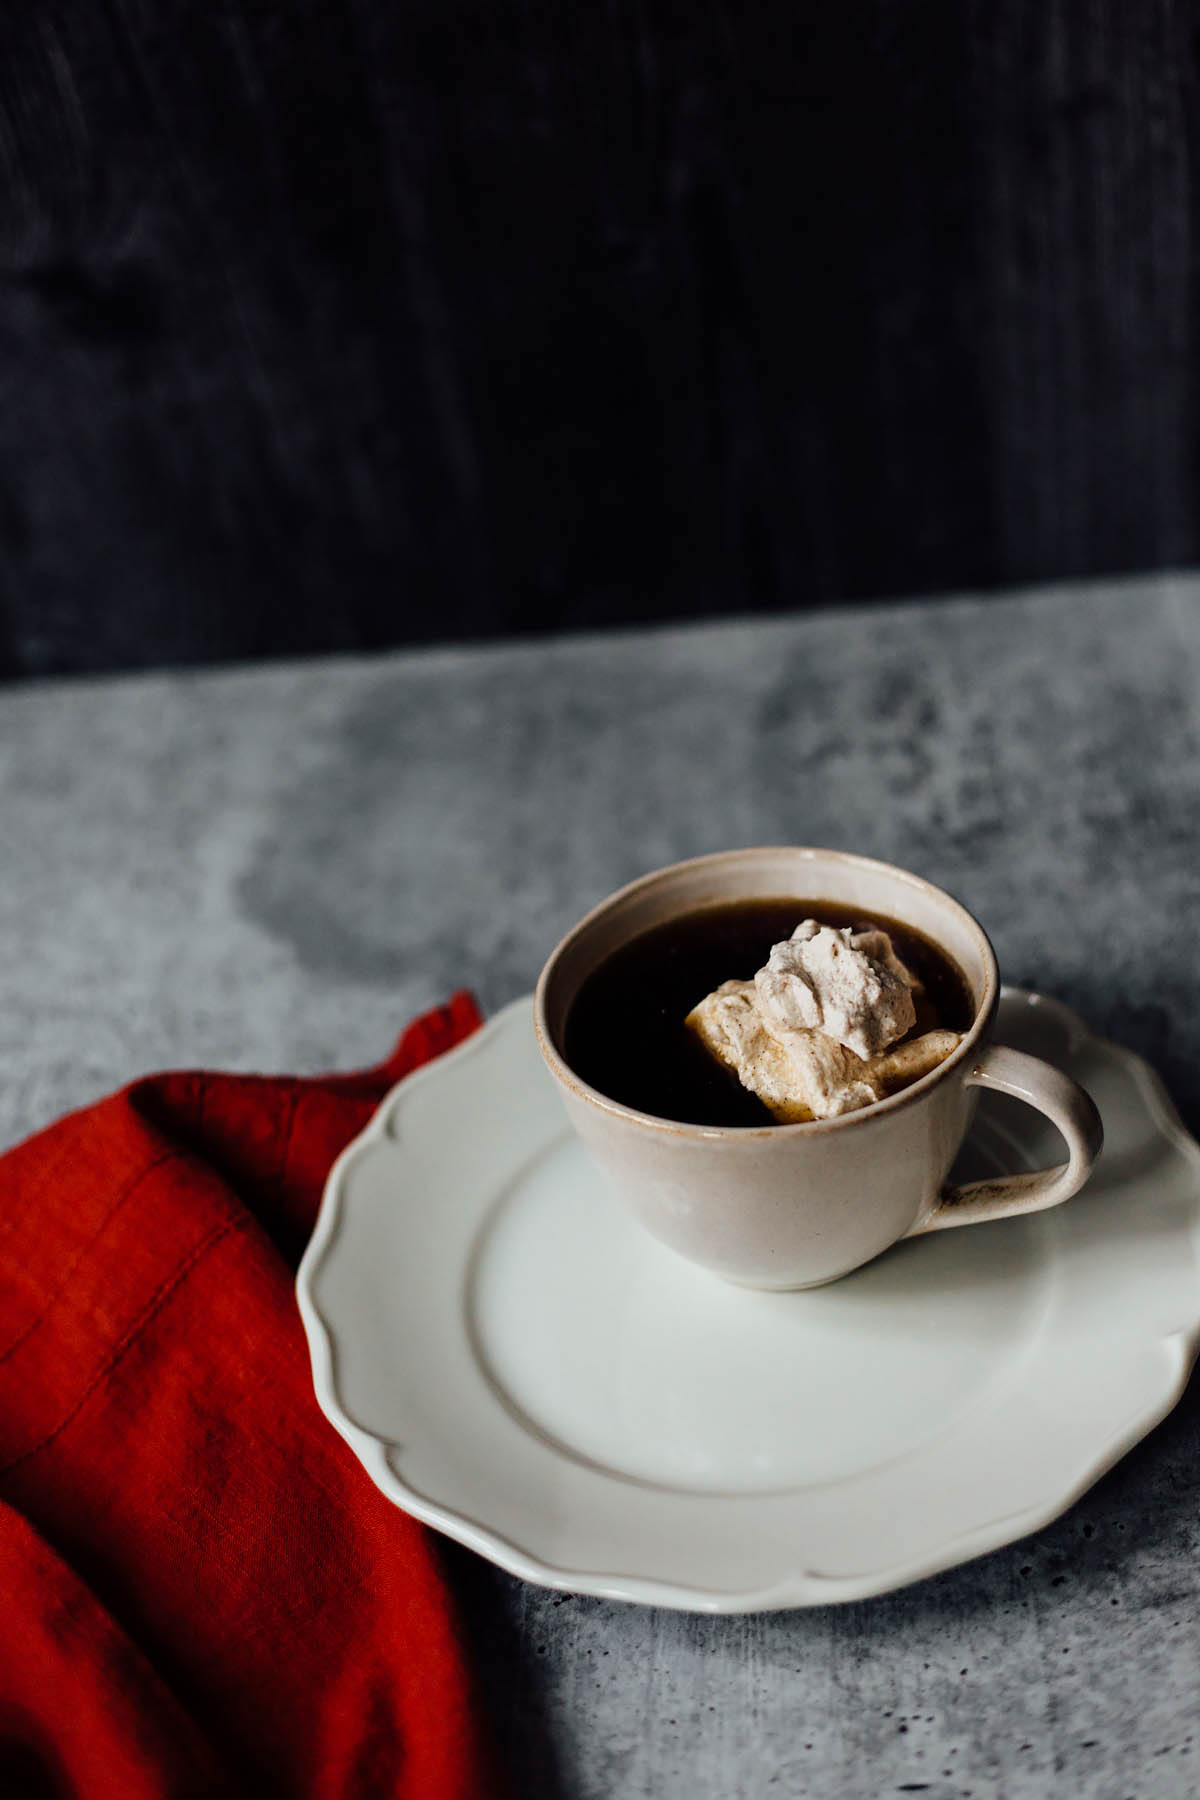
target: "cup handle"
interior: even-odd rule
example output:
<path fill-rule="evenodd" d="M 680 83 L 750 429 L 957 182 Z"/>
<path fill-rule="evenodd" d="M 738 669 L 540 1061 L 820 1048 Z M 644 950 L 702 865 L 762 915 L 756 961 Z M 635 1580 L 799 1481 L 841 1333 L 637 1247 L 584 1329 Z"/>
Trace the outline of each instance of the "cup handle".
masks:
<path fill-rule="evenodd" d="M 1005 1046 L 993 1045 L 985 1048 L 966 1076 L 966 1085 L 994 1089 L 1022 1100 L 1047 1116 L 1066 1140 L 1069 1155 L 1065 1165 L 944 1188 L 936 1207 L 905 1235 L 911 1237 L 933 1231 L 1047 1210 L 1072 1197 L 1085 1183 L 1104 1143 L 1101 1119 L 1093 1100 L 1078 1084 L 1048 1062 Z"/>

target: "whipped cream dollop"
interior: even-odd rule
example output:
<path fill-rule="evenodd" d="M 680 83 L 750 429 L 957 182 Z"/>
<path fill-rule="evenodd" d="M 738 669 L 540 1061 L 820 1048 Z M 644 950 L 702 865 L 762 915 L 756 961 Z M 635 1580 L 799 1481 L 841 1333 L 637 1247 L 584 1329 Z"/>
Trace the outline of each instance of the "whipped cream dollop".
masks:
<path fill-rule="evenodd" d="M 754 981 L 728 980 L 698 1004 L 685 1021 L 712 1053 L 737 1074 L 743 1085 L 756 1094 L 782 1122 L 797 1122 L 854 1111 L 879 1097 L 860 1058 L 817 1030 L 781 1027 L 763 1013 Z"/>
<path fill-rule="evenodd" d="M 762 1013 L 784 1027 L 817 1029 L 863 1059 L 878 1053 L 913 1027 L 916 1017 L 912 991 L 916 980 L 896 956 L 888 933 L 874 929 L 857 933 L 848 928 L 838 929 L 807 919 L 799 924 L 791 938 L 772 947 L 767 964 L 754 977 Z"/>
<path fill-rule="evenodd" d="M 773 946 L 767 964 L 750 980 L 727 980 L 691 1010 L 685 1022 L 713 1056 L 736 1073 L 743 1086 L 756 1094 L 781 1123 L 839 1116 L 870 1104 L 934 1069 L 961 1041 L 955 1032 L 940 1030 L 906 1038 L 917 1020 L 913 994 L 922 992 L 918 979 L 902 964 L 886 931 L 838 929 L 804 919 L 791 938 Z"/>

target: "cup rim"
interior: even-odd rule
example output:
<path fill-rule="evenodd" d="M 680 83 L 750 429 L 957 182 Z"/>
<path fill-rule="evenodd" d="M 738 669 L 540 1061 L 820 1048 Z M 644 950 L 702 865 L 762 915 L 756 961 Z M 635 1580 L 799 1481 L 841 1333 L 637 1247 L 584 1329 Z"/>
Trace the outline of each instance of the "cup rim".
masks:
<path fill-rule="evenodd" d="M 700 855 L 657 868 L 613 891 L 590 909 L 562 936 L 543 966 L 534 994 L 534 1025 L 539 1048 L 554 1078 L 574 1096 L 606 1113 L 634 1125 L 695 1141 L 728 1140 L 743 1142 L 765 1138 L 773 1141 L 853 1129 L 890 1115 L 920 1100 L 972 1055 L 992 1022 L 999 1000 L 999 973 L 994 949 L 981 924 L 965 906 L 943 888 L 902 867 L 856 853 L 805 845 L 756 845 Z M 897 1093 L 849 1113 L 823 1119 L 758 1126 L 706 1126 L 648 1113 L 619 1102 L 582 1080 L 554 1045 L 546 1012 L 547 993 L 559 962 L 580 937 L 614 907 L 672 874 L 774 854 L 795 854 L 880 872 L 951 907 L 976 940 L 984 972 L 983 990 L 973 1022 L 957 1047 L 936 1068 Z"/>

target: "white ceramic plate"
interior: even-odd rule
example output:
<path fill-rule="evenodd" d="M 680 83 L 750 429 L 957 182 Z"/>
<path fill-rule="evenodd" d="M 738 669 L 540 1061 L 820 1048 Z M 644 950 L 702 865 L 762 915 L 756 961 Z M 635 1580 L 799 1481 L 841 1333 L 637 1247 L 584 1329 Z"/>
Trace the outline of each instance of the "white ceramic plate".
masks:
<path fill-rule="evenodd" d="M 399 1084 L 333 1169 L 297 1285 L 320 1405 L 380 1488 L 402 1508 L 524 1578 L 559 1589 L 702 1611 L 729 1612 L 829 1603 L 878 1594 L 1017 1539 L 1057 1516 L 1177 1403 L 1200 1344 L 1200 1149 L 1180 1128 L 1156 1078 L 1137 1057 L 1095 1037 L 1057 1003 L 1010 990 L 1002 1001 L 998 1037 L 1061 1064 L 1093 1093 L 1104 1118 L 1107 1147 L 1087 1189 L 1053 1213 L 915 1239 L 832 1286 L 788 1295 L 751 1292 L 726 1284 L 656 1244 L 611 1199 L 572 1136 L 535 1044 L 529 1000 L 511 1005 L 465 1045 Z M 986 1094 L 958 1171 L 963 1178 L 1055 1161 L 1057 1136 L 1033 1111 Z"/>

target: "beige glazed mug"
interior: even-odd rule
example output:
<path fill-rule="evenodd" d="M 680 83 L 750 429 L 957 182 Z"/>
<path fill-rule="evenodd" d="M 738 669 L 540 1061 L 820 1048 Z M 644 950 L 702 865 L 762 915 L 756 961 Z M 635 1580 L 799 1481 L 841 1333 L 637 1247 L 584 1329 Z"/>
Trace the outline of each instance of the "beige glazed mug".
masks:
<path fill-rule="evenodd" d="M 617 892 L 586 915 L 553 951 L 538 982 L 534 1015 L 540 1048 L 579 1135 L 619 1195 L 655 1237 L 690 1259 L 739 1284 L 768 1289 L 798 1289 L 834 1281 L 908 1236 L 1044 1210 L 1069 1198 L 1084 1184 L 1102 1145 L 1102 1127 L 1092 1099 L 1066 1075 L 1039 1059 L 989 1042 L 999 997 L 996 957 L 981 925 L 951 896 L 900 868 L 855 855 L 812 848 L 782 847 L 738 850 L 705 856 L 652 873 Z M 567 1015 L 583 981 L 607 956 L 643 931 L 708 906 L 750 899 L 792 898 L 800 902 L 825 902 L 907 923 L 949 955 L 965 978 L 974 999 L 974 1022 L 952 1054 L 931 1073 L 891 1097 L 850 1114 L 804 1123 L 715 1129 L 662 1119 L 614 1102 L 578 1078 L 561 1054 Z M 980 1087 L 1015 1096 L 1048 1116 L 1065 1140 L 1069 1157 L 1064 1165 L 959 1187 L 945 1185 L 970 1123 Z"/>

